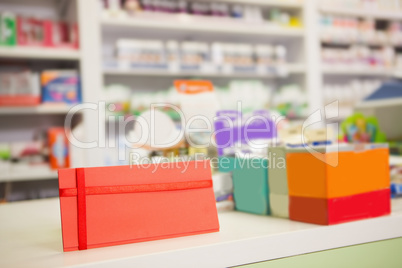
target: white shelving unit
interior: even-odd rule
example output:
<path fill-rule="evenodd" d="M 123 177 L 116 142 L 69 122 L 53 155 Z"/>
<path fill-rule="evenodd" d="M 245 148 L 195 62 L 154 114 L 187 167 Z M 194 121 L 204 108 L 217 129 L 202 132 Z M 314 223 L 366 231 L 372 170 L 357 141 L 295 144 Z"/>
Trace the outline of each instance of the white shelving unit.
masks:
<path fill-rule="evenodd" d="M 42 131 L 52 126 L 63 126 L 65 116 L 72 107 L 62 104 L 42 104 L 37 106 L 0 106 L 1 142 L 11 142 L 28 141 L 33 138 L 32 135 L 36 134 L 36 130 Z M 44 69 L 55 69 L 76 68 L 79 70 L 82 63 L 82 55 L 80 49 L 68 48 L 57 48 L 26 46 L 20 46 L 0 46 L 0 57 L 2 67 L 13 66 L 26 66 L 27 69 L 33 68 L 36 73 Z M 5 0 L 0 2 L 0 10 L 5 11 L 9 11 L 19 15 L 30 16 L 34 15 L 42 18 L 55 20 L 62 19 L 69 21 L 76 21 L 77 13 L 78 12 L 77 5 L 78 0 L 71 1 L 37 0 Z M 1 171 L 0 178 L 0 182 L 6 182 L 6 190 L 11 183 L 17 181 L 32 181 L 53 179 L 57 179 L 57 172 L 53 170 L 44 168 L 17 171 L 12 168 L 6 172 Z M 85 77 L 81 76 L 81 80 L 86 81 Z M 85 87 L 81 87 L 82 91 L 85 92 Z M 78 28 L 81 28 L 79 21 L 78 22 Z"/>
<path fill-rule="evenodd" d="M 0 107 L 0 116 L 5 116 L 5 115 L 9 116 L 14 115 L 28 115 L 47 114 L 66 114 L 70 111 L 71 107 L 66 105 L 55 105 L 49 104 L 51 105 L 42 104 L 42 105 L 30 107 Z"/>
<path fill-rule="evenodd" d="M 296 83 L 309 92 L 309 106 L 312 111 L 318 108 L 317 95 L 314 88 L 315 79 L 311 68 L 312 62 L 319 61 L 317 56 L 310 60 L 310 52 L 318 53 L 308 47 L 308 39 L 316 40 L 307 34 L 306 29 L 315 21 L 306 15 L 307 2 L 300 0 L 254 0 L 250 1 L 242 0 L 226 0 L 220 1 L 231 4 L 257 5 L 266 8 L 282 8 L 300 16 L 303 24 L 303 28 L 282 27 L 265 24 L 252 24 L 241 20 L 196 16 L 184 14 L 169 14 L 146 12 L 132 16 L 109 17 L 96 14 L 98 1 L 94 0 L 80 1 L 83 10 L 91 10 L 90 14 L 85 14 L 84 23 L 91 28 L 91 32 L 83 35 L 82 46 L 92 44 L 91 51 L 84 52 L 84 46 L 82 50 L 84 58 L 92 58 L 91 68 L 95 65 L 104 66 L 99 56 L 102 50 L 97 41 L 109 50 L 113 50 L 114 44 L 118 38 L 161 39 L 191 40 L 202 41 L 210 43 L 215 41 L 247 43 L 251 44 L 268 43 L 285 45 L 288 49 L 288 63 L 286 67 L 288 74 L 284 76 L 268 74 L 248 73 L 222 73 L 182 72 L 174 73 L 163 70 L 130 70 L 108 68 L 99 70 L 100 77 L 97 68 L 87 70 L 91 77 L 91 87 L 95 88 L 92 94 L 94 96 L 101 96 L 103 86 L 112 83 L 122 83 L 134 88 L 146 87 L 148 83 L 160 85 L 164 83 L 164 89 L 171 87 L 173 78 L 184 77 L 199 77 L 221 82 L 230 79 L 257 79 L 280 84 L 287 83 Z M 90 23 L 88 18 L 96 16 L 96 23 Z M 101 161 L 100 154 L 96 154 L 97 161 Z M 99 134 L 89 129 L 94 137 Z M 90 121 L 97 122 L 98 118 L 94 117 Z M 308 65 L 305 59 L 309 58 Z M 152 90 L 161 90 L 159 87 Z M 93 35 L 90 41 L 89 35 Z M 86 72 L 84 67 L 82 72 Z"/>
<path fill-rule="evenodd" d="M 6 47 L 0 46 L 0 58 L 10 58 L 27 59 L 31 59 L 44 60 L 42 59 L 50 60 L 48 59 L 55 60 L 76 60 L 74 61 L 80 60 L 80 50 L 68 49 L 42 48 L 22 47 L 16 46 L 18 47 Z"/>
<path fill-rule="evenodd" d="M 317 73 L 320 77 L 318 86 L 323 89 L 326 82 L 333 85 L 343 85 L 348 83 L 355 79 L 369 80 L 371 78 L 379 79 L 380 81 L 384 81 L 395 78 L 401 78 L 401 71 L 395 68 L 388 69 L 384 68 L 367 68 L 357 69 L 353 67 L 345 66 L 341 67 L 323 66 Z M 402 21 L 402 10 L 383 10 L 379 8 L 375 9 L 369 9 L 352 7 L 348 8 L 345 3 L 344 7 L 338 7 L 340 4 L 333 0 L 333 5 L 328 1 L 311 0 L 307 1 L 309 5 L 313 3 L 317 14 L 332 15 L 343 17 L 353 17 L 363 19 L 369 19 L 391 21 Z M 336 45 L 347 46 L 356 44 L 365 46 L 388 47 L 395 48 L 398 46 L 386 43 L 381 44 L 355 43 L 335 43 L 322 41 L 321 36 L 318 36 L 317 42 L 319 46 L 328 45 Z M 385 103 L 391 106 L 401 103 L 399 100 L 386 100 L 388 101 L 368 102 L 361 101 L 355 105 L 355 108 L 375 107 L 377 102 L 379 106 Z M 325 106 L 324 98 L 322 97 L 320 106 Z M 340 117 L 337 121 L 342 120 L 351 114 Z M 353 107 L 350 108 L 351 112 L 353 111 Z M 320 61 L 322 56 L 318 56 Z"/>
<path fill-rule="evenodd" d="M 51 170 L 34 170 L 30 169 L 30 170 L 23 171 L 19 171 L 9 172 L 11 173 L 0 174 L 0 182 L 9 182 L 20 181 L 41 180 L 54 179 L 58 178 L 57 171 Z"/>
<path fill-rule="evenodd" d="M 346 76 L 375 76 L 392 77 L 396 75 L 396 70 L 392 69 L 374 69 L 369 68 L 363 69 L 357 69 L 349 68 L 346 66 L 343 68 L 323 68 L 323 71 L 322 71 L 324 75 L 330 75 L 334 76 L 336 75 L 341 76 L 339 75 Z"/>
<path fill-rule="evenodd" d="M 240 78 L 273 78 L 277 77 L 278 78 L 285 77 L 289 74 L 305 74 L 305 66 L 301 64 L 288 64 L 283 68 L 286 70 L 286 74 L 283 76 L 273 73 L 266 73 L 262 74 L 254 73 L 246 73 L 236 72 L 232 73 L 204 72 L 171 72 L 167 70 L 148 70 L 140 69 L 136 70 L 116 69 L 104 69 L 103 73 L 107 76 L 140 76 L 163 77 L 199 77 L 212 78 L 217 77 Z"/>
<path fill-rule="evenodd" d="M 379 19 L 390 20 L 402 20 L 402 14 L 400 11 L 388 10 L 369 9 L 349 8 L 330 7 L 326 7 L 320 6 L 319 10 L 324 13 L 337 15 L 346 16 L 365 18 Z"/>
<path fill-rule="evenodd" d="M 162 31 L 166 30 L 177 31 L 186 31 L 212 33 L 226 34 L 229 35 L 242 35 L 247 36 L 252 35 L 282 37 L 299 37 L 303 36 L 303 30 L 301 29 L 270 26 L 268 25 L 257 25 L 242 23 L 236 23 L 232 20 L 210 19 L 200 19 L 194 18 L 190 15 L 161 15 L 162 19 L 158 16 L 155 15 L 148 18 L 130 18 L 103 18 L 101 21 L 102 26 L 112 29 L 116 29 L 116 27 L 126 27 L 150 30 L 155 30 Z"/>

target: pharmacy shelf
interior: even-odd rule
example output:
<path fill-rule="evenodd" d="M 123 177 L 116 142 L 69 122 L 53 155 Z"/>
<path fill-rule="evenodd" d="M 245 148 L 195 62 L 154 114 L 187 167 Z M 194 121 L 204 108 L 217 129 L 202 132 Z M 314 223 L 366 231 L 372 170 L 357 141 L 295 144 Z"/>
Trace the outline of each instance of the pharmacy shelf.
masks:
<path fill-rule="evenodd" d="M 219 213 L 220 231 L 216 233 L 197 235 L 163 240 L 138 243 L 79 251 L 63 254 L 59 202 L 57 198 L 42 200 L 17 202 L 0 205 L 1 224 L 0 233 L 1 263 L 6 267 L 142 267 L 164 267 L 168 266 L 181 267 L 227 267 L 264 261 L 353 245 L 401 237 L 402 231 L 402 199 L 392 201 L 392 215 L 330 226 L 322 226 L 297 222 L 290 220 L 250 214 L 232 211 Z"/>
<path fill-rule="evenodd" d="M 303 5 L 301 0 L 245 0 L 222 0 L 218 1 L 221 3 L 234 4 L 245 4 L 262 6 L 266 6 L 284 8 L 290 8 L 295 9 L 302 8 L 302 4 Z M 210 1 L 208 0 L 202 0 L 205 1 Z"/>
<path fill-rule="evenodd" d="M 360 109 L 361 108 L 376 108 L 394 106 L 402 106 L 402 98 L 390 98 L 388 99 L 371 100 L 359 102 L 356 106 L 356 108 Z"/>
<path fill-rule="evenodd" d="M 376 9 L 372 10 L 361 8 L 360 9 L 356 8 L 349 8 L 327 7 L 323 7 L 323 6 L 318 9 L 322 12 L 330 14 L 346 16 L 359 17 L 378 19 L 391 20 L 402 20 L 402 10 L 398 11 L 386 10 L 380 10 Z"/>
<path fill-rule="evenodd" d="M 57 179 L 58 175 L 57 176 L 57 171 L 51 170 L 42 169 L 38 170 L 33 169 L 29 169 L 25 171 L 19 171 L 7 173 L 2 172 L 0 175 L 0 182 L 8 182 L 23 181 L 38 180 Z"/>
<path fill-rule="evenodd" d="M 31 59 L 40 59 L 63 60 L 80 60 L 80 50 L 68 49 L 47 48 L 25 47 L 10 47 L 0 46 L 0 58 L 8 58 Z"/>
<path fill-rule="evenodd" d="M 218 19 L 209 21 L 205 19 L 199 20 L 190 15 L 180 14 L 182 15 L 163 15 L 165 19 L 137 17 L 121 18 L 102 18 L 101 21 L 102 26 L 108 29 L 112 29 L 114 31 L 118 28 L 124 27 L 127 28 L 141 28 L 147 30 L 173 31 L 196 32 L 214 33 L 234 35 L 243 35 L 248 36 L 253 35 L 264 36 L 287 37 L 303 37 L 304 29 L 297 28 L 263 25 L 224 21 L 220 24 Z"/>
<path fill-rule="evenodd" d="M 42 105 L 30 107 L 0 107 L 0 116 L 11 115 L 27 115 L 46 114 L 67 114 L 71 108 L 70 106 L 64 105 L 52 105 L 48 104 L 50 105 Z"/>
<path fill-rule="evenodd" d="M 172 72 L 165 70 L 135 70 L 113 69 L 104 69 L 104 75 L 109 76 L 140 76 L 163 77 L 205 77 L 212 78 L 216 77 L 221 78 L 221 77 L 234 78 L 240 77 L 245 78 L 258 78 L 287 77 L 268 73 L 264 74 L 240 72 L 226 73 L 213 72 L 209 73 L 205 72 Z M 288 74 L 301 74 L 305 72 L 305 67 L 301 64 L 290 64 L 286 66 Z"/>
<path fill-rule="evenodd" d="M 356 69 L 345 66 L 344 68 L 323 68 L 322 72 L 323 72 L 324 75 L 328 75 L 355 76 L 388 76 L 393 77 L 398 75 L 396 71 L 397 70 L 389 69 Z"/>

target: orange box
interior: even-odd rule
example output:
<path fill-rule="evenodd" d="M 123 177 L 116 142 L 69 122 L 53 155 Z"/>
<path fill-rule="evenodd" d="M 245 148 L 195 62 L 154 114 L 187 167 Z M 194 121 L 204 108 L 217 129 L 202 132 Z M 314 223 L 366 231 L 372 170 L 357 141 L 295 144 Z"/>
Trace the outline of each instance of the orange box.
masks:
<path fill-rule="evenodd" d="M 52 169 L 66 168 L 70 167 L 69 158 L 69 143 L 64 128 L 60 127 L 48 128 L 49 153 L 49 159 L 50 165 Z"/>
<path fill-rule="evenodd" d="M 219 231 L 219 225 L 213 189 L 210 165 L 209 161 L 191 161 L 141 165 L 68 169 L 59 169 L 59 183 L 63 247 L 64 251 L 80 250 L 108 246 L 206 233 Z"/>
<path fill-rule="evenodd" d="M 288 150 L 287 159 L 287 169 L 289 193 L 290 196 L 321 198 L 334 198 L 343 197 L 386 189 L 390 186 L 389 161 L 389 153 L 387 145 L 366 145 L 357 150 L 352 146 L 339 146 L 339 152 L 333 151 L 334 148 L 326 149 L 323 146 L 318 153 L 312 154 L 305 149 L 292 149 Z M 332 166 L 326 163 L 335 163 L 338 156 L 337 166 Z"/>

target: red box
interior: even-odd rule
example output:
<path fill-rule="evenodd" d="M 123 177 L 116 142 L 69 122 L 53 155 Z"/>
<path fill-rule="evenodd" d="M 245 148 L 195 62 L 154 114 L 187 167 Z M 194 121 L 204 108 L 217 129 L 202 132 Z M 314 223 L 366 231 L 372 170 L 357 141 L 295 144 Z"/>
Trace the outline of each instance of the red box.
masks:
<path fill-rule="evenodd" d="M 57 21 L 46 20 L 43 22 L 44 32 L 44 46 L 60 48 L 71 48 L 78 49 L 78 29 L 77 24 L 69 24 L 65 22 Z"/>
<path fill-rule="evenodd" d="M 161 239 L 220 231 L 212 185 L 210 165 L 209 161 L 192 161 L 190 162 L 178 162 L 142 165 L 88 168 L 64 169 L 59 170 L 59 181 L 63 247 L 64 251 L 71 251 Z"/>
<path fill-rule="evenodd" d="M 29 18 L 18 16 L 17 19 L 17 39 L 18 45 L 27 46 L 44 46 L 44 25 L 43 21 L 35 18 Z"/>
<path fill-rule="evenodd" d="M 390 188 L 381 190 L 343 197 L 333 198 L 328 199 L 322 198 L 305 197 L 289 196 L 289 219 L 298 221 L 316 224 L 329 225 L 369 218 L 377 217 L 390 214 L 391 207 L 390 200 Z"/>

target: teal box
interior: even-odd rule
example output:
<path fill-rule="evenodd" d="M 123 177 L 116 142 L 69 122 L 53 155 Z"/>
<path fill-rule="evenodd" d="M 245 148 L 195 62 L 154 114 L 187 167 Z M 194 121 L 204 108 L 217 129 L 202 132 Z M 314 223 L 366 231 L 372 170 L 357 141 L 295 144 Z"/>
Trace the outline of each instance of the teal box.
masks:
<path fill-rule="evenodd" d="M 237 158 L 228 156 L 220 156 L 218 159 L 218 168 L 219 172 L 228 173 L 226 172 L 231 172 L 234 170 L 235 166 L 235 162 Z"/>
<path fill-rule="evenodd" d="M 264 158 L 233 158 L 234 167 L 233 172 L 234 197 L 236 210 L 251 213 L 263 215 L 269 215 L 270 213 L 268 177 L 268 160 Z"/>

